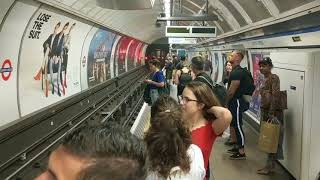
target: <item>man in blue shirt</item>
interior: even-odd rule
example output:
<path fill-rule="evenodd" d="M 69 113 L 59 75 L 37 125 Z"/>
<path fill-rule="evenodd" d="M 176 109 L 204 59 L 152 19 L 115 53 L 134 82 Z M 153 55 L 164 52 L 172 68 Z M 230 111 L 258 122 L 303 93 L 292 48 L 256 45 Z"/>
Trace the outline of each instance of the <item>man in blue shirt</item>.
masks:
<path fill-rule="evenodd" d="M 165 78 L 162 71 L 160 69 L 160 63 L 158 60 L 154 59 L 149 61 L 149 67 L 152 73 L 152 77 L 153 78 L 144 80 L 144 82 L 150 85 L 150 93 L 151 103 L 153 104 L 157 99 L 162 91 L 165 87 Z"/>

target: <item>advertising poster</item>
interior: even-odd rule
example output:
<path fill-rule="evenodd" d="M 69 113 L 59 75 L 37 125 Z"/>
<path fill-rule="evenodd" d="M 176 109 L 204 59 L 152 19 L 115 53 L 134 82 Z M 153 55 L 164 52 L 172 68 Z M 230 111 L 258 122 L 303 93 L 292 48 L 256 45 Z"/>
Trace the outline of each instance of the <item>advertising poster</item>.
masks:
<path fill-rule="evenodd" d="M 261 98 L 259 93 L 261 85 L 262 85 L 264 77 L 263 76 L 260 72 L 259 69 L 259 62 L 262 58 L 262 54 L 260 53 L 252 53 L 251 56 L 252 58 L 253 74 L 254 83 L 256 88 L 252 96 L 252 100 L 250 103 L 250 107 L 249 109 L 257 119 L 258 120 L 260 120 L 260 106 Z"/>
<path fill-rule="evenodd" d="M 145 65 L 146 63 L 146 58 L 145 53 L 146 55 L 146 50 L 148 46 L 149 45 L 145 44 L 142 49 L 141 54 L 140 52 L 141 60 L 141 65 Z"/>
<path fill-rule="evenodd" d="M 139 42 L 135 51 L 134 60 L 134 67 L 137 67 L 141 65 L 142 52 L 143 44 L 144 43 Z"/>
<path fill-rule="evenodd" d="M 68 17 L 68 15 L 61 12 L 57 12 L 45 7 L 38 10 L 29 22 L 22 41 L 19 62 L 20 60 L 19 71 L 19 92 L 21 115 L 23 116 L 45 107 L 61 100 L 68 96 L 72 95 L 81 91 L 80 78 L 80 54 L 84 40 L 91 27 L 89 25 Z"/>
<path fill-rule="evenodd" d="M 213 69 L 212 75 L 213 73 L 213 78 L 214 82 L 217 82 L 218 81 L 219 67 L 219 58 L 218 53 L 214 53 Z"/>
<path fill-rule="evenodd" d="M 135 52 L 137 48 L 138 44 L 139 46 L 139 41 L 135 40 L 132 40 L 132 41 L 129 47 L 128 48 L 127 61 L 127 67 L 128 71 L 134 68 L 135 68 L 134 62 L 135 56 Z"/>
<path fill-rule="evenodd" d="M 110 68 L 110 64 L 111 52 L 112 48 L 116 35 L 115 33 L 108 31 L 104 29 L 98 29 L 92 39 L 89 48 L 89 50 L 87 58 L 87 65 L 88 71 L 87 69 L 88 76 L 87 74 L 89 88 L 90 87 L 99 84 L 111 78 Z"/>
<path fill-rule="evenodd" d="M 118 76 L 118 72 L 116 71 L 119 69 L 115 69 L 115 65 L 117 57 L 117 51 L 118 45 L 120 41 L 122 36 L 121 36 L 117 34 L 114 39 L 115 39 L 112 47 L 111 53 L 110 64 L 110 68 L 111 78 L 113 78 L 117 76 Z"/>
<path fill-rule="evenodd" d="M 222 65 L 223 68 L 222 74 L 223 72 L 222 76 L 222 80 L 226 78 L 226 71 L 224 69 L 225 69 L 225 65 L 227 61 L 228 54 L 226 53 L 222 53 L 222 63 L 223 67 Z"/>
<path fill-rule="evenodd" d="M 117 51 L 117 56 L 115 66 L 115 68 L 118 70 L 115 72 L 119 72 L 117 74 L 119 75 L 127 71 L 125 70 L 127 69 L 125 65 L 127 64 L 125 62 L 127 51 L 128 46 L 132 39 L 128 37 L 124 36 L 125 37 L 122 37 L 118 44 Z"/>
<path fill-rule="evenodd" d="M 37 9 L 40 4 L 35 2 L 31 2 L 28 4 L 22 3 L 24 2 L 17 1 L 9 13 L 8 13 L 4 22 L 2 22 L 2 26 L 0 32 L 0 38 L 2 43 L 0 45 L 0 93 L 0 130 L 4 129 L 6 126 L 10 126 L 12 122 L 20 118 L 19 114 L 18 105 L 17 87 L 18 73 L 18 64 L 20 45 L 25 29 L 30 19 Z"/>

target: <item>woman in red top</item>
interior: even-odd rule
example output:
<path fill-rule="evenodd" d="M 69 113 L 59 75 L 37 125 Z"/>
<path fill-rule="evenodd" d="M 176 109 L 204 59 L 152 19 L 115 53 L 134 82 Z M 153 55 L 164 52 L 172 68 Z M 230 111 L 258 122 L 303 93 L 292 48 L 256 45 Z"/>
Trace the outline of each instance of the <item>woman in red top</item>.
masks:
<path fill-rule="evenodd" d="M 212 146 L 217 136 L 223 133 L 225 129 L 229 126 L 232 118 L 230 111 L 227 109 L 219 106 L 219 102 L 215 96 L 210 88 L 205 84 L 201 82 L 191 81 L 185 88 L 182 94 L 181 101 L 182 108 L 183 114 L 183 120 L 186 122 L 192 133 L 192 143 L 198 146 L 201 150 L 203 154 L 204 162 L 204 166 L 207 171 Z"/>

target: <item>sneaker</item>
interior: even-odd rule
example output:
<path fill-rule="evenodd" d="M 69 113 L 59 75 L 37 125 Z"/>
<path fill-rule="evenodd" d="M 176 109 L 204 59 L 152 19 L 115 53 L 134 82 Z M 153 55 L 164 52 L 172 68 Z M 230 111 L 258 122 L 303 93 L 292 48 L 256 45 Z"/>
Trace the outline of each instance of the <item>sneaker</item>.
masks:
<path fill-rule="evenodd" d="M 226 151 L 229 153 L 232 154 L 238 153 L 238 148 L 235 148 L 235 147 Z"/>
<path fill-rule="evenodd" d="M 245 160 L 246 158 L 246 154 L 244 153 L 245 154 L 241 154 L 238 152 L 234 154 L 229 157 L 231 160 Z"/>

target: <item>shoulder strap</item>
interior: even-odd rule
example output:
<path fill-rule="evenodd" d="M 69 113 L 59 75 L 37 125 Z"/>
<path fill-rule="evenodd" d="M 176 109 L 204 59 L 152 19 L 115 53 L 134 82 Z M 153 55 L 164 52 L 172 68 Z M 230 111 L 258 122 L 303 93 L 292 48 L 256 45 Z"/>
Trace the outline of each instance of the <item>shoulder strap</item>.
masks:
<path fill-rule="evenodd" d="M 212 89 L 214 88 L 213 85 L 214 84 L 211 84 L 205 77 L 200 75 L 201 76 L 196 76 L 198 77 L 205 80 L 208 84 L 210 84 Z"/>

